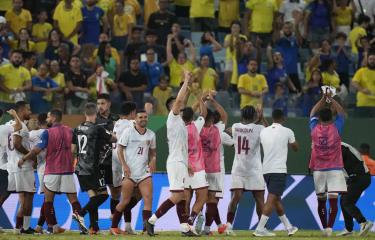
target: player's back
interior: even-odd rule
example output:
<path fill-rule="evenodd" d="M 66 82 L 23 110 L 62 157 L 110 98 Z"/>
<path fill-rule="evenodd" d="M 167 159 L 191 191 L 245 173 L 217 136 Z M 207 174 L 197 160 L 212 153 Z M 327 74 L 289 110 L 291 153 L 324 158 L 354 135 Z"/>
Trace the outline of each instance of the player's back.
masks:
<path fill-rule="evenodd" d="M 7 167 L 9 172 L 15 172 L 27 170 L 31 170 L 33 169 L 33 165 L 32 161 L 26 161 L 22 166 L 22 168 L 18 168 L 18 161 L 25 155 L 15 149 L 14 144 L 14 135 L 19 135 L 22 139 L 21 144 L 25 149 L 30 150 L 29 133 L 29 131 L 25 123 L 22 122 L 22 128 L 21 130 L 8 135 L 7 150 L 8 163 Z M 12 120 L 7 123 L 7 124 L 14 125 L 14 121 Z"/>
<path fill-rule="evenodd" d="M 260 133 L 264 128 L 264 126 L 252 123 L 248 124 L 239 123 L 235 123 L 232 127 L 232 133 L 235 149 L 235 153 L 233 165 L 232 170 L 232 174 L 242 176 L 249 176 L 254 173 L 262 171 L 261 156 L 260 151 Z"/>
<path fill-rule="evenodd" d="M 169 152 L 167 162 L 183 162 L 187 164 L 188 156 L 188 134 L 186 129 L 185 124 L 180 115 L 176 115 L 171 111 L 168 116 L 167 123 L 167 133 Z"/>
<path fill-rule="evenodd" d="M 95 125 L 94 123 L 88 122 L 84 122 L 79 125 L 74 131 L 74 142 L 77 146 L 77 155 L 78 159 L 77 168 L 77 172 L 81 175 L 89 175 L 94 169 L 98 167 L 99 163 L 99 152 L 100 148 L 98 147 L 100 140 L 98 134 L 98 130 L 99 126 Z"/>
<path fill-rule="evenodd" d="M 120 138 L 125 129 L 129 128 L 130 127 L 134 126 L 134 120 L 123 119 L 119 119 L 114 125 L 113 132 L 117 138 L 117 139 L 121 139 Z"/>

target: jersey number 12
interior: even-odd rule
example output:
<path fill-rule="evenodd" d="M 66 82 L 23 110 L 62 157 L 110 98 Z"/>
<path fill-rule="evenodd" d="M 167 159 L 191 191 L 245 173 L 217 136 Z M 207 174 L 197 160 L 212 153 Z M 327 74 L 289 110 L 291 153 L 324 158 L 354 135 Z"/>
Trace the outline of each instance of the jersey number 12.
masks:
<path fill-rule="evenodd" d="M 245 154 L 248 154 L 249 150 L 250 150 L 249 145 L 249 140 L 245 137 L 238 136 L 238 140 L 237 153 L 240 154 L 241 154 L 241 151 L 245 151 Z"/>
<path fill-rule="evenodd" d="M 86 154 L 87 152 L 86 145 L 87 147 L 87 136 L 85 135 L 78 135 L 78 142 L 79 150 L 79 154 Z"/>

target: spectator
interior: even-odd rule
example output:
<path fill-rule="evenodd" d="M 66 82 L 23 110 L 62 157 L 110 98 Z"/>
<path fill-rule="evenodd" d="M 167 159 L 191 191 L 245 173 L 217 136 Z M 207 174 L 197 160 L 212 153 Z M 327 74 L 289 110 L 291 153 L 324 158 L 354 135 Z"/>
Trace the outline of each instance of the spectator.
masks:
<path fill-rule="evenodd" d="M 36 64 L 36 60 L 37 61 L 35 52 L 23 52 L 23 65 L 29 72 L 31 77 L 33 77 L 37 75 L 37 71 L 36 68 L 34 68 Z"/>
<path fill-rule="evenodd" d="M 18 39 L 19 33 L 22 28 L 27 28 L 25 29 L 31 30 L 32 21 L 32 17 L 30 12 L 27 10 L 22 8 L 23 6 L 23 0 L 13 0 L 12 5 L 12 9 L 6 12 L 5 17 L 8 23 L 10 32 Z"/>
<path fill-rule="evenodd" d="M 172 39 L 175 37 L 171 34 L 169 34 L 167 40 L 167 46 L 166 50 L 167 54 L 167 61 L 169 66 L 170 72 L 170 86 L 175 89 L 179 88 L 180 86 L 181 80 L 183 79 L 183 75 L 184 69 L 188 70 L 189 71 L 193 71 L 194 67 L 195 59 L 195 49 L 193 45 L 189 40 L 188 43 L 187 41 L 190 52 L 190 58 L 189 60 L 185 52 L 180 52 L 177 57 L 177 59 L 175 59 L 172 53 Z"/>
<path fill-rule="evenodd" d="M 143 16 L 144 14 L 144 24 L 147 26 L 148 21 L 151 14 L 158 11 L 159 10 L 158 1 L 159 0 L 145 0 L 144 3 Z"/>
<path fill-rule="evenodd" d="M 200 61 L 200 66 L 193 71 L 194 79 L 195 82 L 199 83 L 199 87 L 202 92 L 206 92 L 212 90 L 216 90 L 216 87 L 218 83 L 218 75 L 214 69 L 210 67 L 210 60 L 208 55 L 202 55 Z"/>
<path fill-rule="evenodd" d="M 356 10 L 355 3 L 351 0 L 333 0 L 333 11 L 335 26 L 336 27 L 335 32 L 338 33 L 342 32 L 348 35 L 350 32 L 353 21 L 353 17 Z"/>
<path fill-rule="evenodd" d="M 39 65 L 38 72 L 37 76 L 32 78 L 32 91 L 30 99 L 30 104 L 31 110 L 34 114 L 45 113 L 49 111 L 52 107 L 53 93 L 61 90 L 58 84 L 51 79 L 48 75 L 48 69 L 47 64 L 43 63 Z"/>
<path fill-rule="evenodd" d="M 61 72 L 66 73 L 70 68 L 70 57 L 71 55 L 69 51 L 69 45 L 62 43 L 57 50 L 57 54 L 58 54 L 57 60 L 59 63 L 59 67 Z"/>
<path fill-rule="evenodd" d="M 137 57 L 139 57 L 141 49 L 144 44 L 144 42 L 142 42 L 142 35 L 143 29 L 140 27 L 133 27 L 132 30 L 132 32 L 129 39 L 128 40 L 128 44 L 125 50 L 124 54 L 125 58 L 125 62 L 128 62 L 130 58 L 131 59 Z"/>
<path fill-rule="evenodd" d="M 199 50 L 200 54 L 200 57 L 206 55 L 209 57 L 210 67 L 214 69 L 216 69 L 216 64 L 214 56 L 214 52 L 218 52 L 218 51 L 222 50 L 222 48 L 221 44 L 217 42 L 214 36 L 211 32 L 207 31 L 202 34 L 201 41 L 201 45 Z"/>
<path fill-rule="evenodd" d="M 134 21 L 136 22 L 137 17 L 142 13 L 142 9 L 140 4 L 139 4 L 138 0 L 119 0 L 124 2 L 124 5 L 125 13 L 131 16 Z"/>
<path fill-rule="evenodd" d="M 132 27 L 134 23 L 134 19 L 129 15 L 125 13 L 124 7 L 124 3 L 121 1 L 116 1 L 115 6 L 115 13 L 113 19 L 113 28 L 112 45 L 120 54 L 120 56 L 123 56 L 123 52 L 127 44 L 129 37 L 131 40 Z"/>
<path fill-rule="evenodd" d="M 245 25 L 244 27 L 245 31 L 245 35 L 249 35 L 248 33 L 250 32 L 250 40 L 254 43 L 259 40 L 261 41 L 261 46 L 264 48 L 270 44 L 272 40 L 272 29 L 276 30 L 274 27 L 278 9 L 277 5 L 275 0 L 248 0 L 245 7 L 249 10 L 245 14 L 244 19 Z"/>
<path fill-rule="evenodd" d="M 166 76 L 162 76 L 159 81 L 159 85 L 154 88 L 153 93 L 155 109 L 154 115 L 168 116 L 168 112 L 166 107 L 166 103 L 168 99 L 172 96 L 172 88 L 168 86 L 168 80 Z"/>
<path fill-rule="evenodd" d="M 323 78 L 321 73 L 319 69 L 314 69 L 311 74 L 311 78 L 309 79 L 308 80 L 303 88 L 302 105 L 302 116 L 304 117 L 308 117 L 314 105 L 319 101 L 321 94 L 321 89 Z"/>
<path fill-rule="evenodd" d="M 368 36 L 364 36 L 360 38 L 357 46 L 358 50 L 358 63 L 356 67 L 357 70 L 361 68 L 361 67 L 365 67 L 367 64 L 367 59 L 368 53 L 371 49 L 370 40 Z"/>
<path fill-rule="evenodd" d="M 336 37 L 336 44 L 334 44 L 332 48 L 332 52 L 333 58 L 334 58 L 337 65 L 337 70 L 340 80 L 340 85 L 344 84 L 348 90 L 349 88 L 349 72 L 351 60 L 350 48 L 349 47 L 345 45 L 347 38 L 348 37 L 344 34 L 346 33 L 339 32 Z"/>
<path fill-rule="evenodd" d="M 289 91 L 285 91 L 289 87 L 292 91 L 296 92 L 297 90 L 293 83 L 288 76 L 285 69 L 283 61 L 283 58 L 280 52 L 276 52 L 272 53 L 272 47 L 268 45 L 267 50 L 268 67 L 267 76 L 267 83 L 271 97 L 274 97 L 276 88 L 276 84 L 281 84 L 282 87 L 283 85 L 284 91 L 287 95 Z"/>
<path fill-rule="evenodd" d="M 354 55 L 358 54 L 358 50 L 357 46 L 361 46 L 359 43 L 360 38 L 364 36 L 367 36 L 367 29 L 370 23 L 370 17 L 369 17 L 365 15 L 360 15 L 357 20 L 358 25 L 352 29 L 352 30 L 349 34 L 349 41 L 351 45 L 352 51 L 352 52 Z"/>
<path fill-rule="evenodd" d="M 120 71 L 121 71 L 120 65 L 116 62 L 116 60 L 112 55 L 111 46 L 109 42 L 104 41 L 100 43 L 98 50 L 98 54 L 96 62 L 97 63 L 104 67 L 104 71 L 108 73 L 108 77 L 114 81 L 117 81 L 120 75 Z"/>
<path fill-rule="evenodd" d="M 260 62 L 260 49 L 255 47 L 251 41 L 247 41 L 242 38 L 240 38 L 241 42 L 243 41 L 243 43 L 241 43 L 241 48 L 238 52 L 237 60 L 238 64 L 238 75 L 240 75 L 244 74 L 248 72 L 247 68 L 248 64 L 251 59 L 257 59 L 257 62 Z"/>
<path fill-rule="evenodd" d="M 362 143 L 359 148 L 359 152 L 360 152 L 363 159 L 366 165 L 369 169 L 371 175 L 374 176 L 375 176 L 375 160 L 372 159 L 370 155 L 370 145 L 366 143 Z"/>
<path fill-rule="evenodd" d="M 156 31 L 158 34 L 158 44 L 165 46 L 167 41 L 167 37 L 171 30 L 173 23 L 177 23 L 178 22 L 176 16 L 172 13 L 168 11 L 168 5 L 169 0 L 159 0 L 159 11 L 157 11 L 151 14 L 148 21 L 147 28 Z"/>
<path fill-rule="evenodd" d="M 191 1 L 190 12 L 190 22 L 191 30 L 192 32 L 196 32 L 213 31 L 215 28 L 215 15 L 214 0 L 193 0 Z"/>
<path fill-rule="evenodd" d="M 0 109 L 4 110 L 8 110 L 15 107 L 15 102 L 19 101 L 24 100 L 25 97 L 24 92 L 31 89 L 31 78 L 30 74 L 28 70 L 22 66 L 22 62 L 23 58 L 22 56 L 22 52 L 18 50 L 13 50 L 10 55 L 10 63 L 4 65 L 0 67 Z"/>
<path fill-rule="evenodd" d="M 61 44 L 64 43 L 68 48 L 68 55 L 72 54 L 73 55 L 74 46 L 71 42 L 62 40 L 62 35 L 59 31 L 58 29 L 53 29 L 49 32 L 48 37 L 48 42 L 47 47 L 44 54 L 45 61 L 48 63 L 53 60 L 57 60 L 59 57 L 58 50 Z"/>
<path fill-rule="evenodd" d="M 98 96 L 102 94 L 110 94 L 115 87 L 115 83 L 113 79 L 109 78 L 109 74 L 105 70 L 105 69 L 102 65 L 98 64 L 95 69 L 95 78 L 96 80 L 93 88 L 90 88 L 90 91 L 94 99 Z"/>
<path fill-rule="evenodd" d="M 375 84 L 372 83 L 375 78 L 375 53 L 369 52 L 367 59 L 367 66 L 360 69 L 356 72 L 353 78 L 352 83 L 353 87 L 357 90 L 357 94 L 356 113 L 358 117 L 367 117 L 371 118 L 375 117 Z"/>
<path fill-rule="evenodd" d="M 82 18 L 83 18 L 82 22 L 82 26 L 80 30 L 80 44 L 93 44 L 98 47 L 99 41 L 99 37 L 101 30 L 101 26 L 103 32 L 107 32 L 108 28 L 108 24 L 107 17 L 102 9 L 96 6 L 96 0 L 86 0 L 86 5 L 81 10 Z"/>
<path fill-rule="evenodd" d="M 184 41 L 185 41 L 185 37 L 184 36 L 180 34 L 181 30 L 181 28 L 179 24 L 177 23 L 173 23 L 171 29 L 171 34 L 173 35 L 172 42 L 172 52 L 175 58 L 177 56 L 179 52 L 183 52 L 185 50 Z"/>
<path fill-rule="evenodd" d="M 64 74 L 60 72 L 59 64 L 57 60 L 54 60 L 50 62 L 50 66 L 49 77 L 59 86 L 60 90 L 60 91 L 55 92 L 53 95 L 53 99 L 52 103 L 54 108 L 62 110 L 64 110 L 65 104 L 64 95 L 66 87 Z"/>
<path fill-rule="evenodd" d="M 164 46 L 157 44 L 157 40 L 158 36 L 156 32 L 153 30 L 148 30 L 145 35 L 145 44 L 141 46 L 140 51 L 141 55 L 141 59 L 146 59 L 146 53 L 147 49 L 152 48 L 154 49 L 156 56 L 155 54 L 155 59 L 159 62 L 164 66 L 167 64 L 166 59 L 166 49 Z"/>
<path fill-rule="evenodd" d="M 282 1 L 279 12 L 280 12 L 282 18 L 282 22 L 286 23 L 289 22 L 293 24 L 294 23 L 296 23 L 296 15 L 299 14 L 303 14 L 303 10 L 305 9 L 305 4 L 303 0 L 285 0 L 287 1 Z"/>
<path fill-rule="evenodd" d="M 327 0 L 314 0 L 308 4 L 305 11 L 304 24 L 304 32 L 303 37 L 310 42 L 310 47 L 314 50 L 318 49 L 319 44 L 324 40 L 328 40 L 330 37 L 330 28 L 334 29 L 333 23 L 334 23 L 331 19 L 331 9 Z"/>
<path fill-rule="evenodd" d="M 300 80 L 298 74 L 299 50 L 299 45 L 296 37 L 293 30 L 293 24 L 289 22 L 285 22 L 283 26 L 281 38 L 276 42 L 276 51 L 281 53 L 283 58 L 283 62 L 285 67 L 285 70 L 296 89 L 299 93 L 301 90 L 301 85 Z"/>
<path fill-rule="evenodd" d="M 111 55 L 115 60 L 117 65 L 121 65 L 121 61 L 119 53 L 116 49 L 117 48 L 111 47 Z M 107 33 L 101 33 L 99 36 L 99 43 L 104 42 L 110 42 L 110 39 Z M 95 62 L 97 58 L 98 54 L 98 49 L 96 48 L 93 53 L 92 60 L 91 62 Z"/>
<path fill-rule="evenodd" d="M 230 33 L 230 27 L 232 22 L 235 21 L 239 21 L 240 19 L 240 1 L 236 0 L 221 0 L 219 1 L 218 20 L 218 31 L 221 32 L 226 33 Z"/>
<path fill-rule="evenodd" d="M 240 107 L 241 109 L 246 106 L 252 106 L 256 107 L 258 104 L 262 104 L 263 100 L 263 96 L 268 93 L 268 87 L 266 79 L 262 74 L 257 74 L 258 68 L 258 64 L 256 60 L 253 59 L 249 61 L 248 68 L 248 73 L 241 75 L 238 81 L 238 91 L 240 95 L 241 99 Z"/>
<path fill-rule="evenodd" d="M 323 85 L 333 86 L 334 87 L 339 91 L 340 91 L 340 80 L 339 76 L 336 71 L 336 62 L 332 59 L 326 59 L 322 64 L 322 69 L 324 69 L 322 73 L 323 79 Z"/>
<path fill-rule="evenodd" d="M 146 50 L 146 61 L 142 61 L 140 67 L 142 73 L 146 76 L 148 81 L 147 92 L 148 93 L 152 94 L 153 88 L 159 85 L 159 81 L 161 77 L 164 73 L 163 70 L 163 66 L 157 61 L 156 60 L 155 56 L 155 52 L 153 48 L 150 48 Z"/>
<path fill-rule="evenodd" d="M 35 51 L 35 44 L 34 42 L 30 40 L 30 36 L 28 31 L 26 28 L 22 28 L 19 32 L 19 39 L 17 40 L 11 40 L 10 43 L 11 49 L 15 50 L 16 49 L 26 51 Z"/>
<path fill-rule="evenodd" d="M 287 116 L 288 114 L 288 98 L 286 93 L 285 95 L 285 88 L 282 83 L 277 83 L 275 86 L 275 94 L 272 106 L 273 111 L 277 109 L 282 110 L 284 114 L 284 116 Z"/>
<path fill-rule="evenodd" d="M 130 61 L 129 71 L 122 73 L 119 80 L 119 85 L 120 89 L 124 96 L 127 101 L 132 101 L 136 103 L 138 108 L 143 108 L 144 102 L 144 92 L 147 88 L 147 78 L 140 70 L 139 66 L 140 62 L 138 58 L 132 58 Z"/>
<path fill-rule="evenodd" d="M 82 17 L 82 13 L 80 9 L 72 4 L 72 0 L 64 0 L 64 2 L 61 7 L 56 7 L 55 11 L 53 15 L 54 25 L 54 27 L 59 29 L 59 31 L 63 34 L 64 38 L 70 41 L 77 46 L 78 42 L 78 33 L 81 28 L 83 18 Z"/>
<path fill-rule="evenodd" d="M 46 22 L 48 18 L 47 12 L 45 10 L 41 10 L 38 14 L 38 22 L 32 25 L 32 37 L 35 43 L 35 51 L 39 54 L 43 54 L 47 47 L 47 44 L 49 33 L 52 29 L 52 25 L 50 23 Z"/>
<path fill-rule="evenodd" d="M 240 40 L 241 38 L 247 40 L 247 36 L 240 34 L 241 26 L 239 21 L 233 21 L 231 25 L 231 33 L 225 36 L 224 44 L 224 48 L 226 48 L 226 60 L 224 78 L 224 89 L 226 89 L 230 81 L 231 87 L 234 91 L 237 91 L 238 74 L 237 72 L 238 68 L 237 63 L 237 54 L 241 49 Z"/>
<path fill-rule="evenodd" d="M 69 70 L 65 74 L 65 79 L 66 85 L 69 90 L 69 92 L 66 98 L 66 110 L 67 114 L 81 114 L 84 106 L 87 103 L 89 91 L 88 85 L 96 80 L 96 76 L 94 73 L 90 78 L 87 73 L 86 73 L 81 70 L 81 61 L 79 57 L 75 55 L 71 57 L 70 62 L 70 66 Z"/>
<path fill-rule="evenodd" d="M 9 63 L 9 60 L 8 59 L 3 57 L 4 47 L 3 49 L 3 44 L 0 43 L 0 66 L 4 65 Z"/>
<path fill-rule="evenodd" d="M 9 58 L 9 53 L 10 47 L 8 43 L 8 36 L 7 23 L 5 18 L 1 16 L 0 17 L 0 44 L 2 45 L 3 51 L 1 56 L 0 57 Z"/>

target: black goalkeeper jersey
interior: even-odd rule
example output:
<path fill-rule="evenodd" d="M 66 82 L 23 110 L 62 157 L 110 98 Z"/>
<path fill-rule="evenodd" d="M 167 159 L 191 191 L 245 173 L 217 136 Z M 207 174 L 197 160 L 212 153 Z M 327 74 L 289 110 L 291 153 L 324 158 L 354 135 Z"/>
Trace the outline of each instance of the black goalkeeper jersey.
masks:
<path fill-rule="evenodd" d="M 114 114 L 110 114 L 107 118 L 102 117 L 98 112 L 96 120 L 96 124 L 104 128 L 109 132 L 113 132 L 114 125 L 115 123 L 119 118 L 119 116 Z M 101 156 L 100 163 L 101 165 L 110 166 L 112 165 L 112 144 L 109 140 L 108 142 L 103 143 L 103 144 L 100 150 L 100 158 Z"/>
<path fill-rule="evenodd" d="M 79 125 L 73 132 L 73 143 L 77 145 L 77 155 L 78 161 L 76 171 L 78 175 L 90 175 L 95 173 L 98 169 L 100 163 L 101 155 L 100 157 L 102 146 L 108 142 L 110 142 L 111 137 L 112 137 L 111 133 L 104 128 L 91 122 L 84 122 Z"/>

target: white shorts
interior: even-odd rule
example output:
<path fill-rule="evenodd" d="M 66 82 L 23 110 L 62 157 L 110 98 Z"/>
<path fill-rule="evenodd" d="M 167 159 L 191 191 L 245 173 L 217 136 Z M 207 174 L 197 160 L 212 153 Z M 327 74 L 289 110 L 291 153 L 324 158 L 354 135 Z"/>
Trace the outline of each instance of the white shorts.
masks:
<path fill-rule="evenodd" d="M 30 171 L 22 171 L 9 173 L 8 178 L 8 191 L 11 192 L 27 192 L 34 193 L 36 192 L 35 179 L 34 171 L 32 170 Z"/>
<path fill-rule="evenodd" d="M 218 192 L 222 192 L 223 188 L 223 179 L 222 181 L 223 174 L 219 172 L 220 173 L 206 173 L 207 177 L 207 181 L 209 186 L 208 189 L 209 191 Z"/>
<path fill-rule="evenodd" d="M 146 173 L 146 174 L 142 176 L 130 177 L 129 179 L 135 183 L 137 185 L 141 182 L 148 178 L 152 177 L 153 176 L 149 173 Z"/>
<path fill-rule="evenodd" d="M 181 162 L 167 162 L 166 166 L 169 184 L 170 188 L 169 186 L 170 191 L 182 191 L 185 189 L 184 182 L 188 173 L 187 165 L 185 163 Z"/>
<path fill-rule="evenodd" d="M 50 191 L 58 193 L 77 193 L 73 174 L 65 175 L 50 174 L 44 176 L 44 182 L 45 188 L 49 190 Z"/>
<path fill-rule="evenodd" d="M 112 159 L 112 173 L 113 183 L 113 187 L 120 187 L 123 179 L 122 167 L 118 159 L 113 154 Z M 117 157 L 117 154 L 116 155 Z"/>
<path fill-rule="evenodd" d="M 37 171 L 39 184 L 39 189 L 38 194 L 40 194 L 44 193 L 44 185 L 43 181 L 44 177 L 44 171 Z"/>
<path fill-rule="evenodd" d="M 207 177 L 204 169 L 203 171 L 195 172 L 193 176 L 189 176 L 189 174 L 186 178 L 185 185 L 185 189 L 190 189 L 190 188 L 194 190 L 208 187 Z"/>
<path fill-rule="evenodd" d="M 344 174 L 342 170 L 330 170 L 328 171 L 314 171 L 313 174 L 315 190 L 316 194 L 320 194 L 328 192 L 329 193 L 347 192 L 347 187 Z"/>
<path fill-rule="evenodd" d="M 264 191 L 265 189 L 265 183 L 264 178 L 262 173 L 258 173 L 260 174 L 254 174 L 250 176 L 242 176 L 232 175 L 231 190 L 240 189 L 244 190 L 245 191 Z"/>

